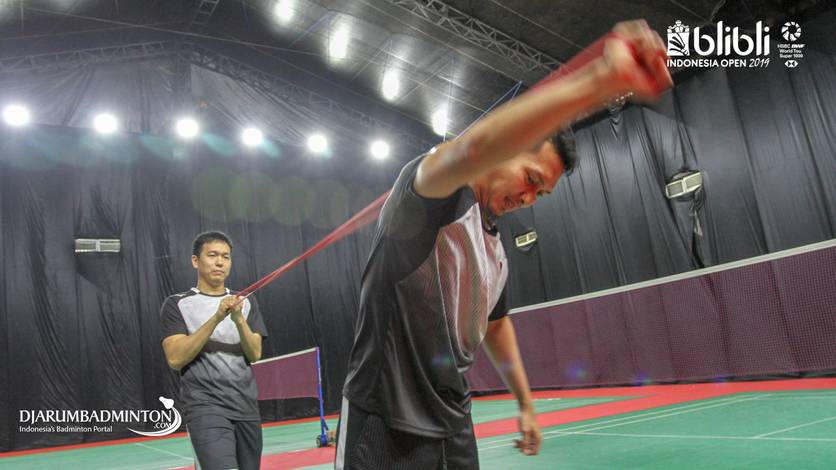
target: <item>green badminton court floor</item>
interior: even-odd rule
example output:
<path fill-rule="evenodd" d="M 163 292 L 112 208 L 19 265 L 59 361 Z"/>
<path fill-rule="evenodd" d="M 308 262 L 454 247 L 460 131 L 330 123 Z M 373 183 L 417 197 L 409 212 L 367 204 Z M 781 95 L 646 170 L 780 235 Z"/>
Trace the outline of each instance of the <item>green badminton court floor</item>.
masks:
<path fill-rule="evenodd" d="M 836 389 L 733 393 L 706 399 L 695 400 L 543 428 L 543 442 L 539 456 L 522 456 L 513 446 L 514 434 L 502 434 L 478 439 L 481 469 L 703 469 L 708 468 L 739 469 L 817 469 L 836 468 Z M 0 469 L 120 469 L 129 470 L 182 468 L 192 466 L 191 448 L 185 437 L 63 450 L 0 458 Z M 283 465 L 283 459 L 295 452 L 312 450 L 319 428 L 318 421 L 264 427 L 264 469 L 285 468 L 328 469 L 332 464 L 323 463 Z M 632 400 L 635 396 L 623 396 L 577 398 L 548 398 L 536 400 L 535 406 L 540 414 L 574 410 L 581 412 L 606 403 Z M 511 400 L 476 400 L 472 407 L 478 436 L 481 425 L 516 418 L 516 404 Z M 328 425 L 335 428 L 336 420 L 330 420 Z"/>

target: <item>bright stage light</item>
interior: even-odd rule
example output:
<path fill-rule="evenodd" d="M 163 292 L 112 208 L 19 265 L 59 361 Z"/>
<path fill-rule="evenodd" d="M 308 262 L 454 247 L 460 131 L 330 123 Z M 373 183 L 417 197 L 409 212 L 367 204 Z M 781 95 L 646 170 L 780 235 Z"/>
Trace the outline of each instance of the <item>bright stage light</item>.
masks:
<path fill-rule="evenodd" d="M 9 126 L 20 127 L 29 123 L 30 119 L 30 111 L 25 107 L 18 104 L 12 104 L 6 106 L 3 110 L 3 119 Z"/>
<path fill-rule="evenodd" d="M 345 58 L 347 55 L 347 51 L 349 40 L 349 32 L 347 27 L 342 26 L 333 32 L 329 40 L 329 54 L 332 59 L 340 60 Z"/>
<path fill-rule="evenodd" d="M 309 137 L 307 141 L 307 146 L 310 151 L 314 153 L 319 154 L 323 153 L 327 150 L 328 146 L 328 142 L 325 136 L 321 134 L 314 134 Z"/>
<path fill-rule="evenodd" d="M 388 157 L 390 152 L 390 148 L 389 144 L 384 141 L 380 140 L 376 140 L 371 144 L 370 148 L 370 152 L 373 157 L 378 160 L 383 160 Z"/>
<path fill-rule="evenodd" d="M 118 128 L 118 122 L 115 116 L 111 114 L 107 113 L 102 113 L 95 116 L 93 123 L 94 129 L 98 132 L 102 134 L 111 134 L 115 132 Z"/>
<path fill-rule="evenodd" d="M 448 130 L 449 121 L 448 112 L 446 108 L 442 108 L 434 112 L 431 119 L 433 130 L 436 134 L 441 136 L 445 136 Z"/>
<path fill-rule="evenodd" d="M 291 0 L 279 0 L 276 4 L 274 8 L 274 14 L 281 22 L 286 24 L 291 21 L 294 15 L 294 2 Z"/>
<path fill-rule="evenodd" d="M 262 132 L 258 128 L 250 127 L 243 130 L 241 138 L 244 144 L 251 147 L 254 147 L 262 144 L 263 140 L 263 136 Z"/>
<path fill-rule="evenodd" d="M 190 118 L 180 118 L 176 123 L 175 128 L 178 135 L 183 138 L 188 139 L 194 138 L 199 132 L 199 128 L 198 123 L 194 120 Z"/>
<path fill-rule="evenodd" d="M 400 93 L 401 88 L 400 75 L 400 71 L 392 69 L 385 72 L 382 79 L 381 88 L 382 93 L 385 99 L 390 100 L 397 98 Z"/>

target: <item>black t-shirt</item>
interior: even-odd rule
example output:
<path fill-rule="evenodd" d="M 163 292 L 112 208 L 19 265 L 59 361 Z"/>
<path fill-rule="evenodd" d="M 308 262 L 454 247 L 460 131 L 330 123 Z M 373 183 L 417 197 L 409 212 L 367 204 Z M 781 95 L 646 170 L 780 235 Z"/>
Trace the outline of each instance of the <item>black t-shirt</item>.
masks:
<path fill-rule="evenodd" d="M 471 188 L 464 187 L 445 199 L 427 199 L 416 194 L 412 186 L 422 156 L 404 167 L 382 209 L 370 257 L 362 277 L 360 305 L 344 393 L 350 402 L 369 412 L 380 415 L 391 428 L 431 437 L 449 437 L 464 428 L 470 411 L 470 391 L 463 374 L 471 367 L 475 353 L 485 334 L 488 322 L 506 316 L 504 288 L 507 277 L 507 261 L 498 233 L 484 229 L 479 205 Z"/>
<path fill-rule="evenodd" d="M 180 401 L 177 405 L 184 413 L 186 423 L 197 416 L 211 414 L 224 416 L 231 420 L 242 421 L 258 421 L 260 417 L 257 399 L 258 393 L 256 384 L 251 368 L 244 355 L 240 342 L 240 335 L 232 319 L 228 316 L 218 324 L 200 353 L 180 371 Z M 209 295 L 193 288 L 187 292 L 170 296 L 163 303 L 160 320 L 163 339 L 176 334 L 193 334 L 216 312 L 221 300 L 232 293 Z M 266 338 L 267 332 L 258 305 L 251 296 L 242 302 L 242 313 L 252 331 Z"/>

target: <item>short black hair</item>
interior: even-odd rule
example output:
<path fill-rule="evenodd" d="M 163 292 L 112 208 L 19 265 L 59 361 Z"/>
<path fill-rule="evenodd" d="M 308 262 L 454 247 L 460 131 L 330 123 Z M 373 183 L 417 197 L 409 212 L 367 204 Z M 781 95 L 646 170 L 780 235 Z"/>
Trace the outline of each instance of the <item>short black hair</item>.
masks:
<path fill-rule="evenodd" d="M 576 144 L 573 133 L 571 129 L 565 129 L 553 135 L 549 140 L 553 145 L 557 153 L 563 164 L 563 175 L 568 175 L 573 172 L 577 165 L 577 161 Z"/>
<path fill-rule="evenodd" d="M 207 243 L 214 241 L 220 241 L 224 242 L 232 249 L 233 246 L 228 235 L 220 231 L 206 231 L 197 235 L 193 242 L 193 255 L 199 257 L 201 252 L 202 246 Z"/>

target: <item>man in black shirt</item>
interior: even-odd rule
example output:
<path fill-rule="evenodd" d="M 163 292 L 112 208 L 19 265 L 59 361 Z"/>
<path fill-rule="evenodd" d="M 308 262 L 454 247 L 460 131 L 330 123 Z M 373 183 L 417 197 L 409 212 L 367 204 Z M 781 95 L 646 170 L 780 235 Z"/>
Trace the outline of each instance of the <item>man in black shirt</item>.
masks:
<path fill-rule="evenodd" d="M 231 268 L 231 240 L 222 232 L 206 232 L 197 236 L 193 244 L 192 264 L 198 275 L 197 286 L 185 292 L 167 297 L 161 311 L 162 344 L 169 366 L 180 372 L 180 399 L 188 431 L 196 456 L 196 467 L 202 470 L 259 469 L 262 441 L 256 384 L 250 365 L 261 357 L 262 339 L 268 335 L 254 297 L 235 305 L 239 299 L 224 285 Z"/>
<path fill-rule="evenodd" d="M 502 214 L 533 204 L 537 198 L 550 192 L 562 174 L 571 171 L 574 161 L 572 143 L 556 133 L 580 114 L 629 91 L 641 98 L 655 98 L 673 83 L 664 62 L 664 46 L 659 36 L 642 21 L 617 24 L 618 38 L 608 40 L 602 56 L 562 79 L 548 84 L 492 112 L 461 136 L 406 164 L 381 211 L 370 257 L 363 276 L 354 345 L 350 357 L 339 424 L 336 469 L 478 469 L 478 458 L 470 412 L 470 392 L 463 375 L 468 370 L 483 339 L 495 365 L 520 405 L 520 450 L 529 456 L 537 453 L 542 440 L 512 324 L 503 299 L 508 264 L 493 221 Z"/>

